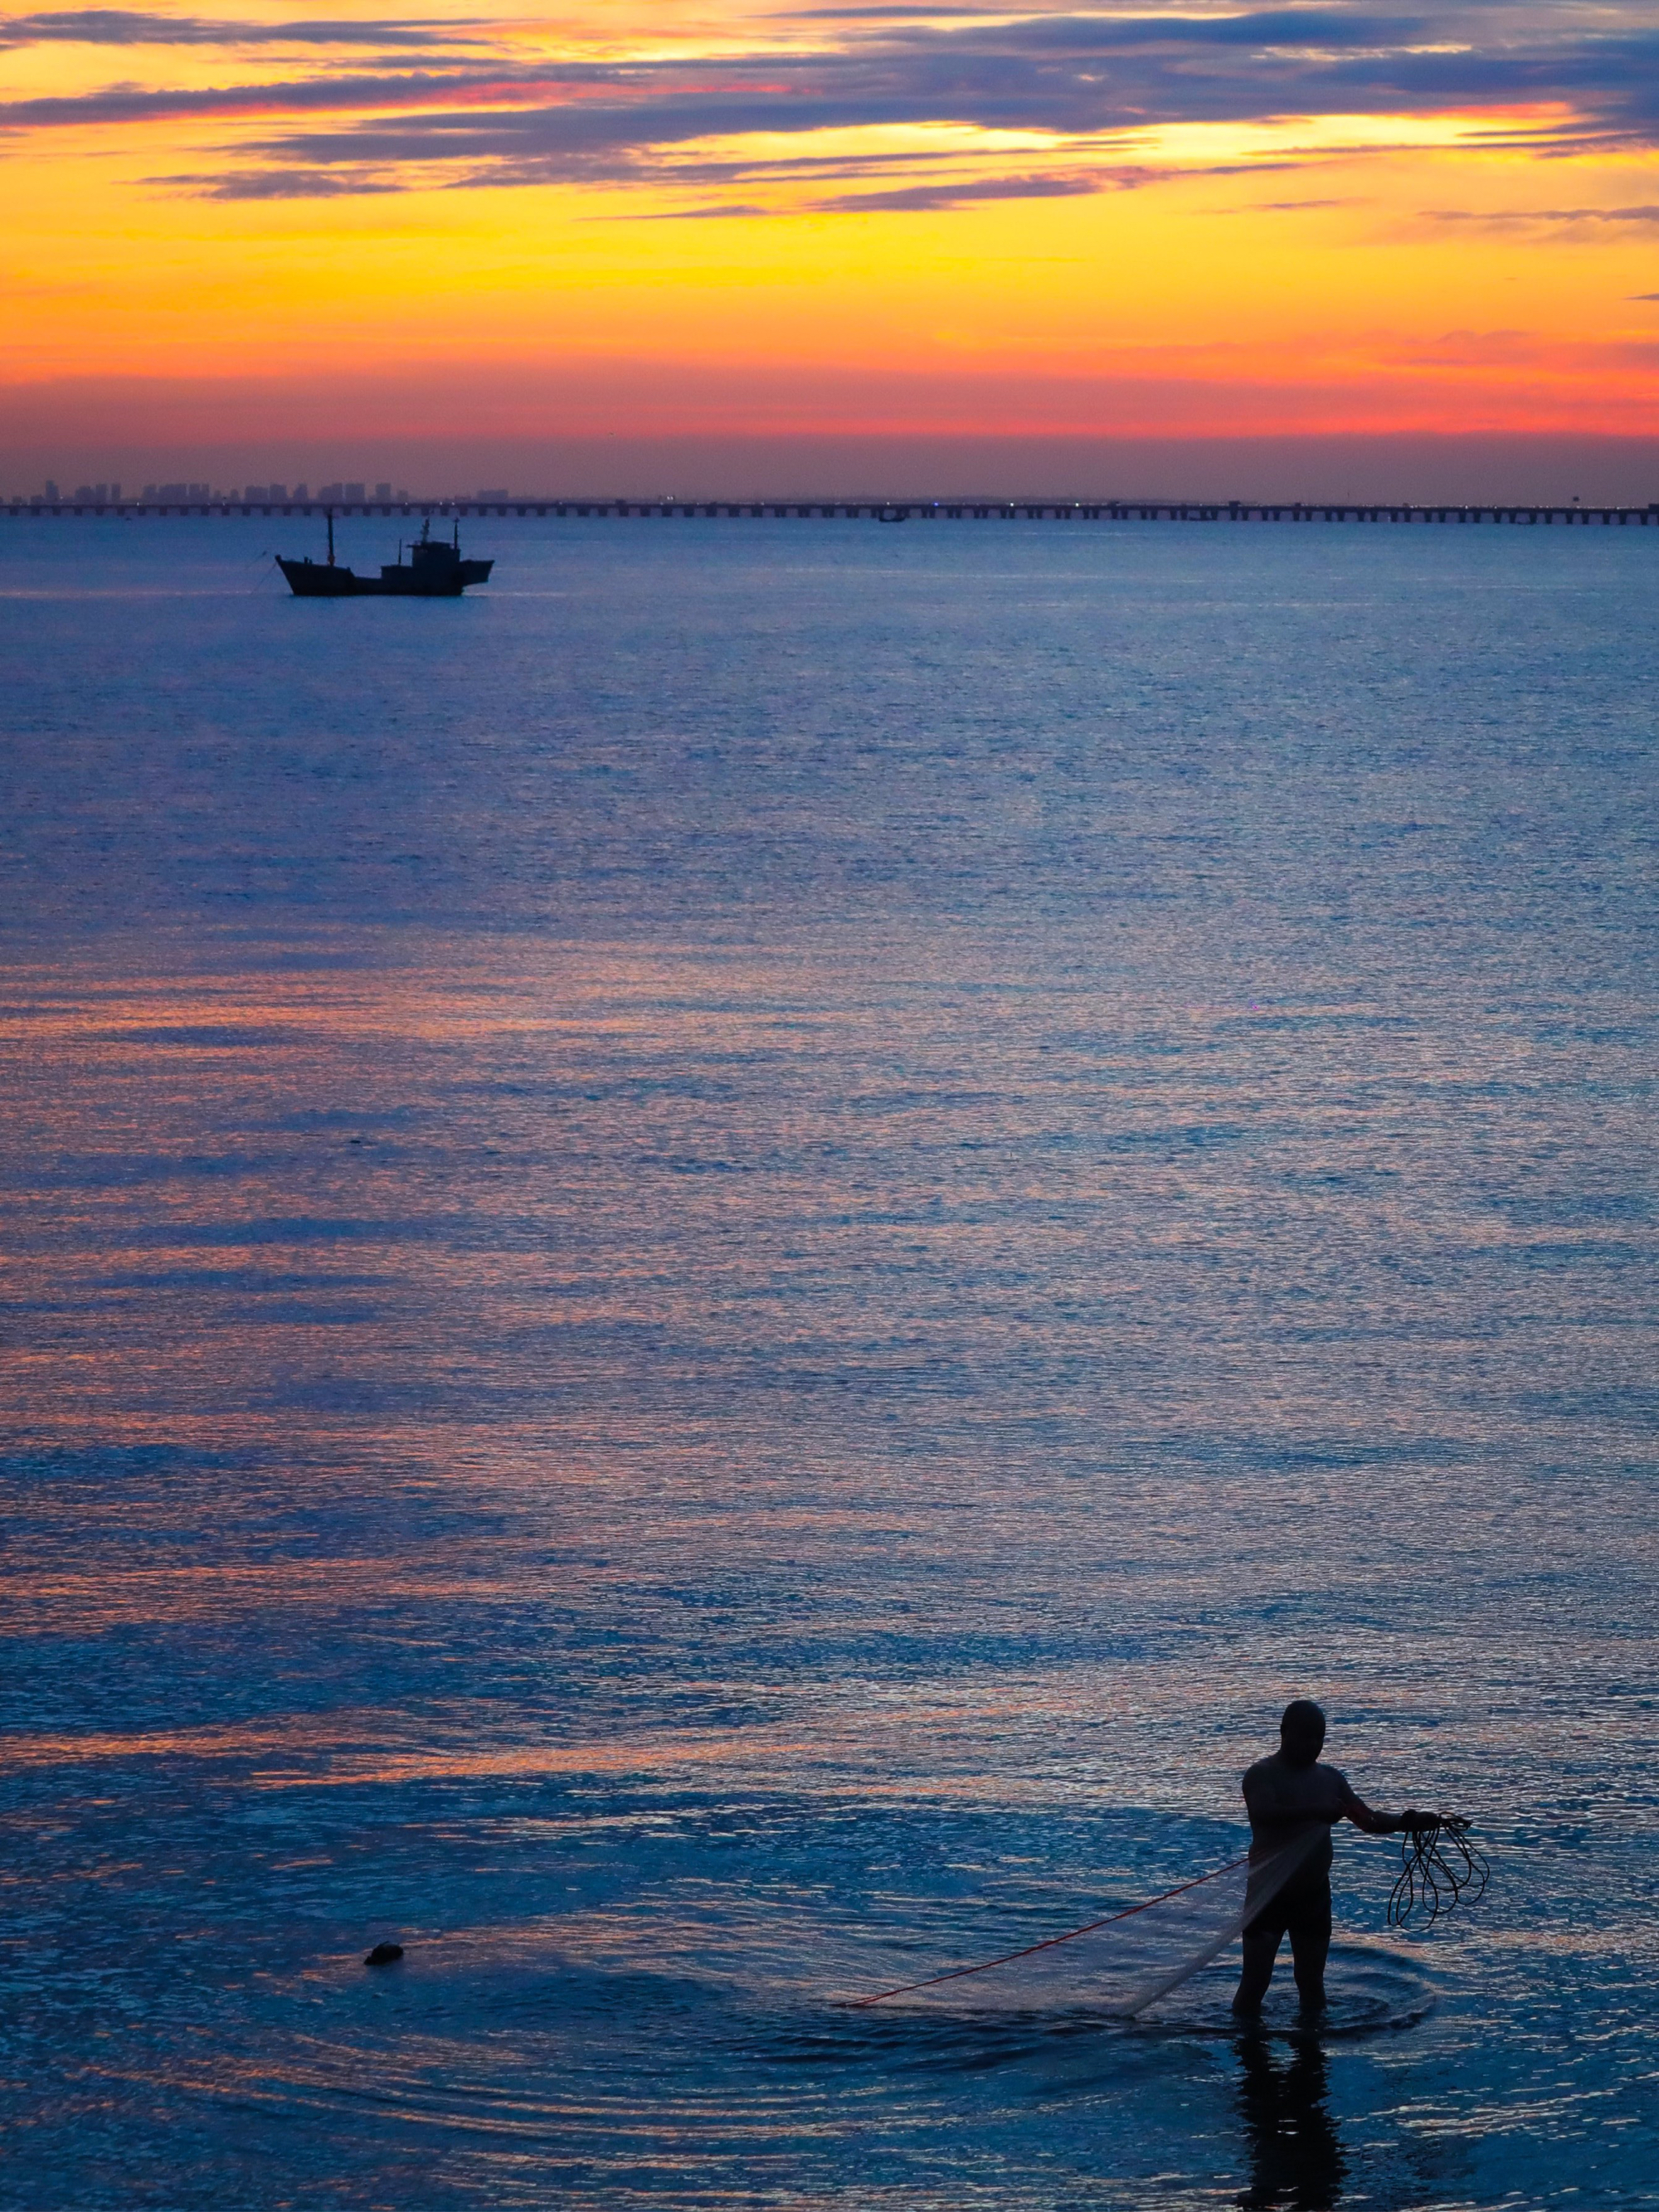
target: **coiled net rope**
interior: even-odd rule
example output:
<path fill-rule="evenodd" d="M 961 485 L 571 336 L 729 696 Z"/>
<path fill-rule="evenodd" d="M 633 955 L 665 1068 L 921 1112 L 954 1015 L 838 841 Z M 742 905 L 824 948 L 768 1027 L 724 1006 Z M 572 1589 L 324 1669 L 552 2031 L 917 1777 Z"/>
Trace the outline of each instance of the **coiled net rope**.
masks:
<path fill-rule="evenodd" d="M 1427 1926 L 1463 1901 L 1476 1902 L 1485 1892 L 1491 1871 L 1484 1856 L 1468 1839 L 1468 1821 L 1461 1819 L 1436 1817 L 1401 1837 L 1401 1868 L 1389 1899 L 1386 1917 L 1389 1926 L 1403 1927 L 1419 1911 L 1424 1915 L 1420 1924 Z"/>

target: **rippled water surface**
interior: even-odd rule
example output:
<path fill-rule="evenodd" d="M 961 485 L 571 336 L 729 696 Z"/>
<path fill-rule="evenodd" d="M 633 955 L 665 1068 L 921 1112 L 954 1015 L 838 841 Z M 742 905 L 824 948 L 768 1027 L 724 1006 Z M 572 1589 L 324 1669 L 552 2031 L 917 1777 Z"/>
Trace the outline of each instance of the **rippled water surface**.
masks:
<path fill-rule="evenodd" d="M 258 560 L 275 521 L 3 525 L 0 920 L 5 1355 L 4 2203 L 19 2208 L 973 2207 L 1620 2205 L 1659 2203 L 1659 1960 L 1654 1906 L 1654 532 L 613 521 L 474 526 L 499 580 L 456 605 L 294 603 Z M 1231 2039 L 1224 1960 L 1129 2028 L 1081 2005 L 854 2011 L 845 1999 L 1052 1934 L 1225 1863 L 1241 1847 L 1237 1780 L 1293 1693 L 1326 1701 L 1333 1756 L 1371 1801 L 1466 1808 L 1494 1868 L 1487 1899 L 1424 1936 L 1385 1929 L 1393 1846 L 1345 1834 L 1329 2033 Z M 353 522 L 346 557 L 385 558 L 385 524 Z"/>

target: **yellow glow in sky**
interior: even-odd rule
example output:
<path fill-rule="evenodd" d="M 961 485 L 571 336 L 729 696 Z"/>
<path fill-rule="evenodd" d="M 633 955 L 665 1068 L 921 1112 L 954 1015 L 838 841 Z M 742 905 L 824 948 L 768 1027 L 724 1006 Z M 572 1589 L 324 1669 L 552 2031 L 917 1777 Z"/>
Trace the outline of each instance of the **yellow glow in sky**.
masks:
<path fill-rule="evenodd" d="M 1245 434 L 1292 431 L 1654 430 L 1659 183 L 1638 82 L 1648 14 L 1499 5 L 1395 14 L 1360 7 L 951 12 L 581 3 L 550 16 L 341 3 L 328 9 L 15 13 L 0 20 L 9 382 L 35 390 L 116 379 L 220 392 L 222 431 L 276 382 L 318 394 L 379 385 L 383 417 L 405 436 L 455 417 L 446 376 L 465 363 L 472 406 L 523 432 L 811 430 Z"/>

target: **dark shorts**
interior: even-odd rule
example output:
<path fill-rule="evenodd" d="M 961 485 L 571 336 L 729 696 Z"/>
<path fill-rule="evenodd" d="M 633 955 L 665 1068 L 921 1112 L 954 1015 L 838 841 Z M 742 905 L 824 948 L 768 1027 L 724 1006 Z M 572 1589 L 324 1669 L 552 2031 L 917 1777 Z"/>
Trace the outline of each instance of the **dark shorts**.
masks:
<path fill-rule="evenodd" d="M 1249 1941 L 1273 1940 L 1275 1949 L 1288 1932 L 1294 1946 L 1300 1942 L 1329 1940 L 1332 1924 L 1332 1900 L 1328 1878 L 1322 1875 L 1315 1881 L 1293 1881 L 1270 1899 L 1267 1905 L 1244 1926 L 1243 1936 Z"/>

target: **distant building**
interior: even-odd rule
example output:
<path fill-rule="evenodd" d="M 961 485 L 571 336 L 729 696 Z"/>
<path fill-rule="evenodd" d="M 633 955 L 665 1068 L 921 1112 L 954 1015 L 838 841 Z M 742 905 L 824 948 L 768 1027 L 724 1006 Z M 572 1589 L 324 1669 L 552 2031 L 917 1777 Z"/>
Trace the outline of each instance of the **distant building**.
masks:
<path fill-rule="evenodd" d="M 362 502 L 366 495 L 366 487 L 362 482 L 344 483 L 343 489 L 344 501 L 349 503 Z"/>
<path fill-rule="evenodd" d="M 61 496 L 58 485 L 52 480 L 47 479 L 45 488 L 44 500 L 46 504 L 55 505 L 60 503 Z"/>
<path fill-rule="evenodd" d="M 388 501 L 392 497 L 392 487 L 389 482 L 377 483 L 375 487 L 374 496 L 377 501 Z"/>
<path fill-rule="evenodd" d="M 511 497 L 508 490 L 503 488 L 480 489 L 475 495 L 479 502 L 505 502 Z"/>
<path fill-rule="evenodd" d="M 295 487 L 292 496 L 295 502 L 303 504 L 308 502 L 310 496 L 308 487 L 302 481 Z"/>

